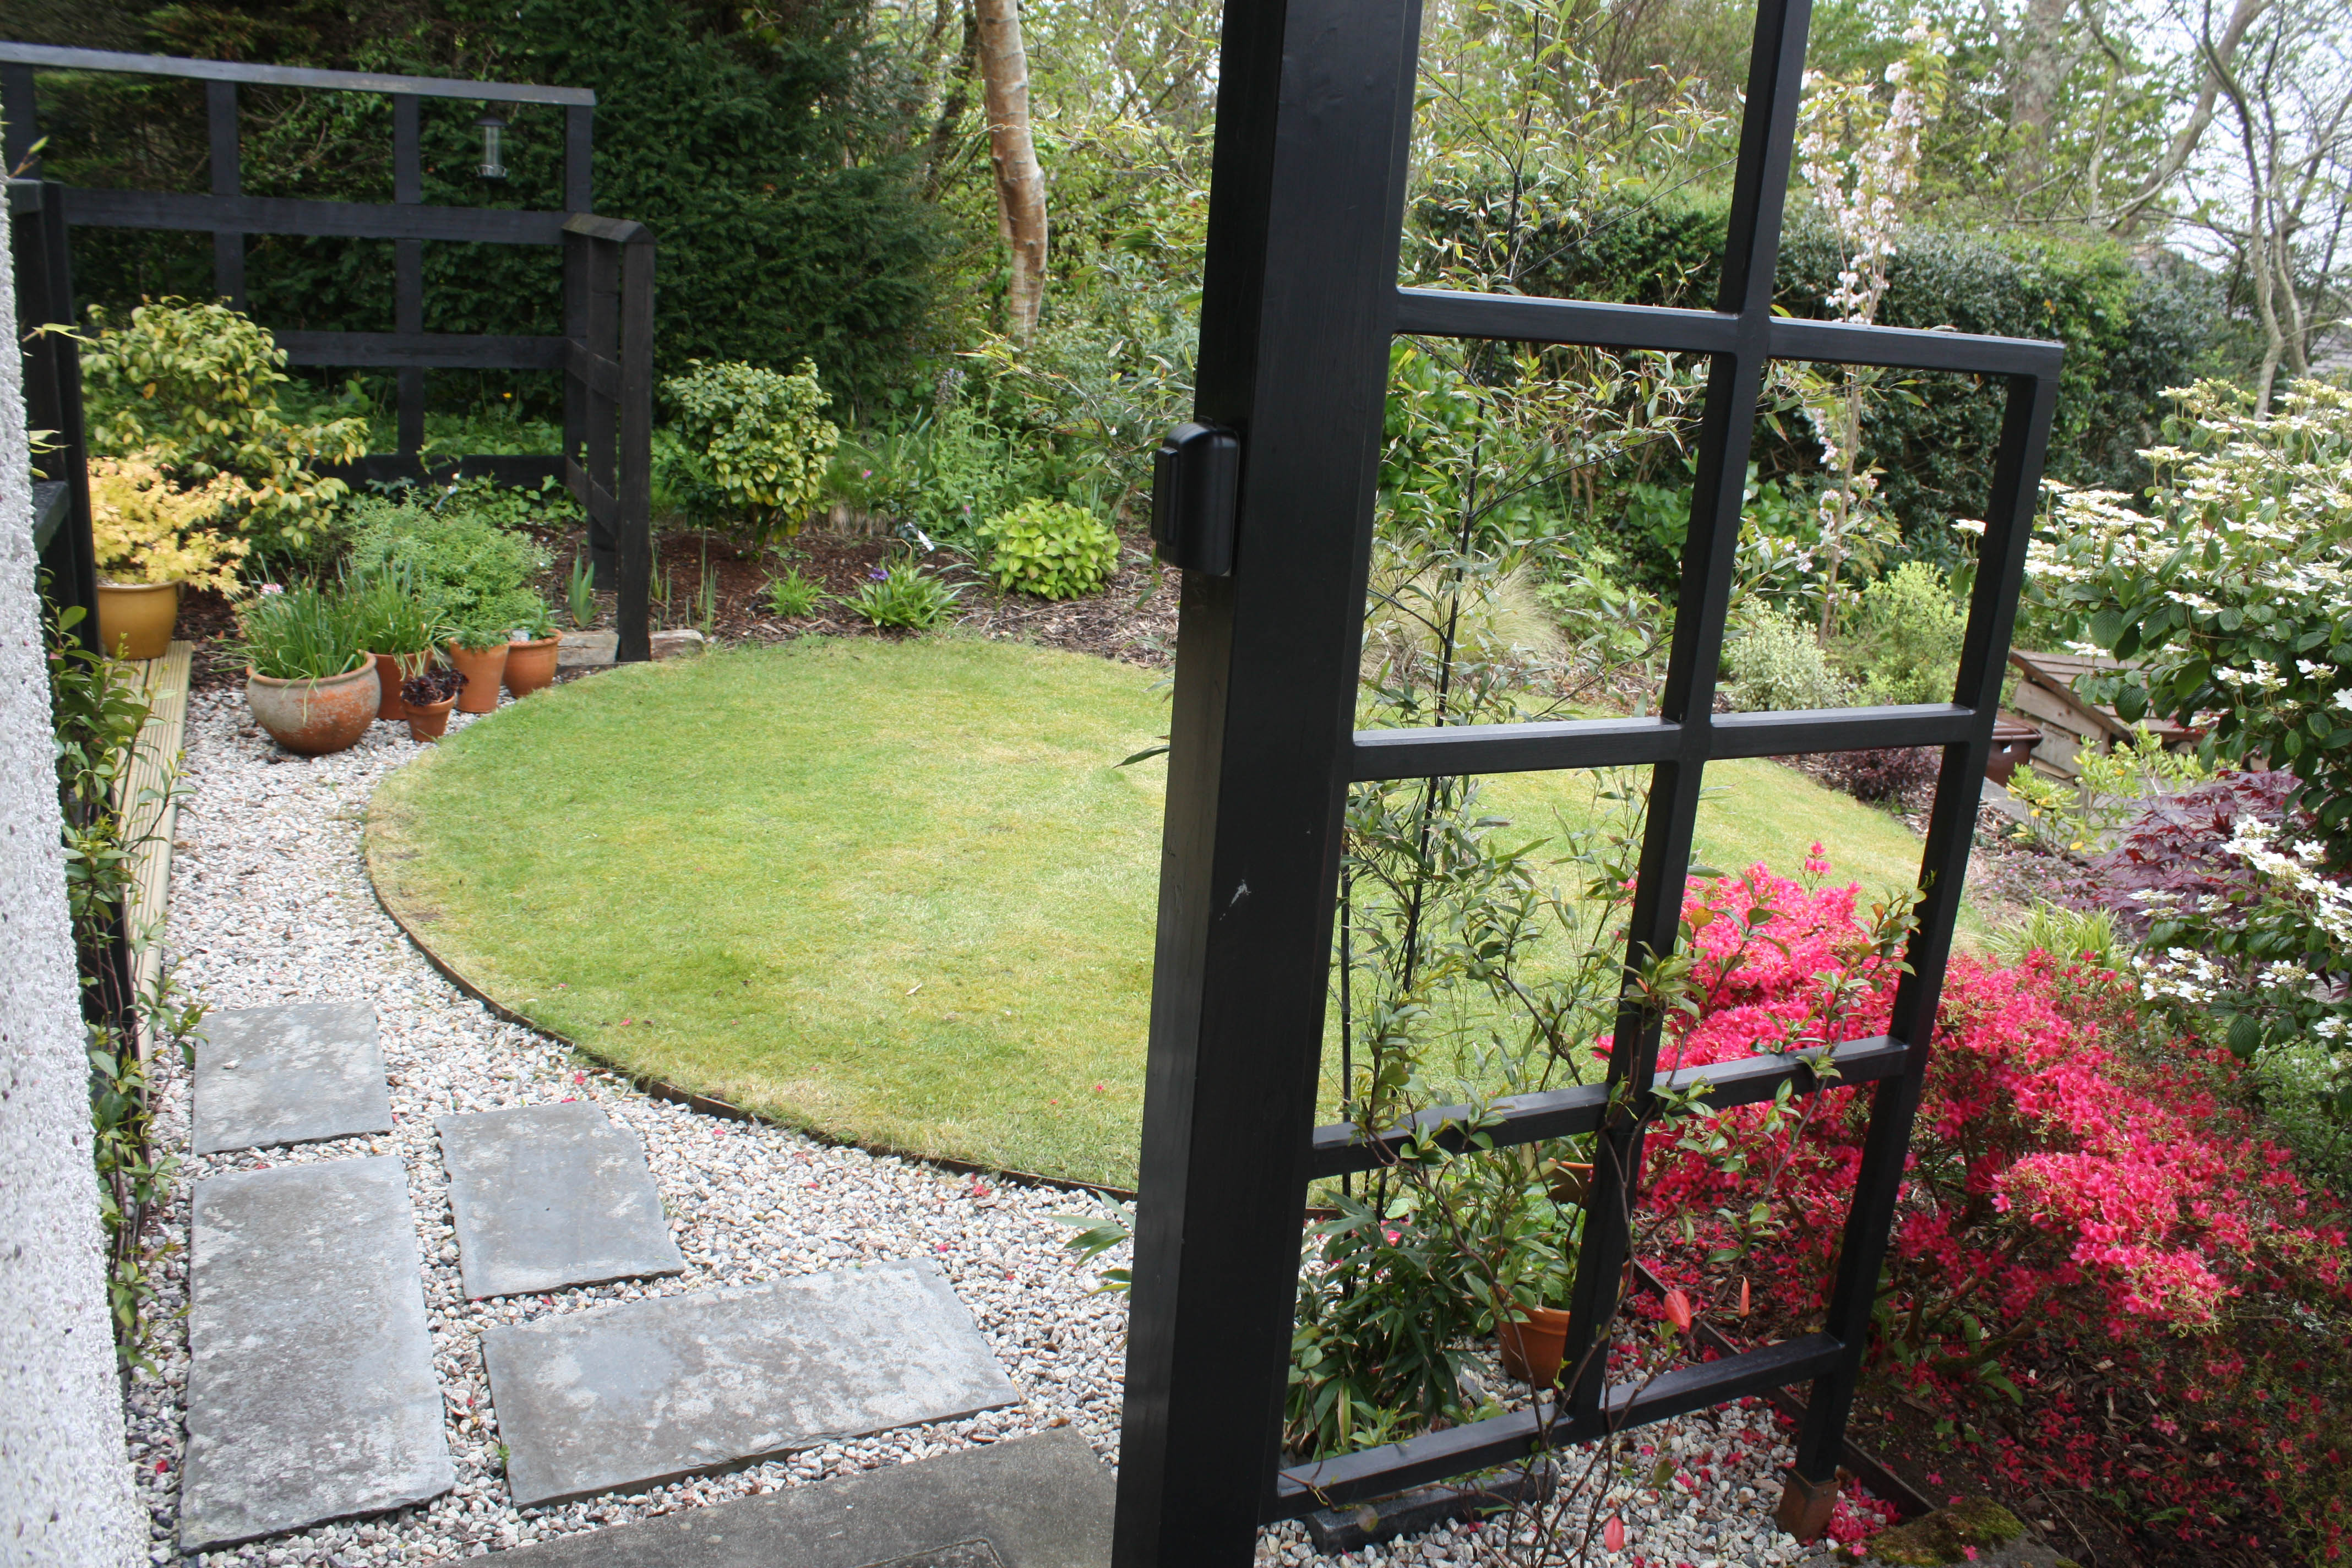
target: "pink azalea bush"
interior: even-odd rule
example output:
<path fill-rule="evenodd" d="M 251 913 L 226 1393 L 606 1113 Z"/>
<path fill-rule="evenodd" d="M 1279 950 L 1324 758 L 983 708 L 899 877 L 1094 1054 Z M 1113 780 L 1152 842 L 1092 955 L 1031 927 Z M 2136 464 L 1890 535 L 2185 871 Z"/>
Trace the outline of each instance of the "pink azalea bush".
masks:
<path fill-rule="evenodd" d="M 2311 1394 L 2347 1374 L 2344 1329 L 2352 1309 L 2343 1215 L 2256 1126 L 2229 1053 L 2148 1035 L 2120 976 L 2039 952 L 2014 968 L 1958 956 L 1947 983 L 1873 1343 L 1874 1371 L 1984 1436 L 1985 1460 L 2021 1486 L 2128 1497 L 2133 1521 L 2210 1547 L 2291 1539 L 2315 1561 L 2340 1561 L 2347 1521 L 2336 1473 L 2352 1440 L 2336 1405 Z M 1835 1088 L 1808 1102 L 1742 1108 L 1658 1137 L 1646 1199 L 1664 1275 L 1720 1314 L 1750 1289 L 1780 1332 L 1824 1308 L 1861 1150 L 1864 1095 Z M 1693 1005 L 1668 1031 L 1664 1065 L 1696 1067 L 1884 1033 L 1901 970 L 1885 909 L 1861 912 L 1855 888 L 1813 885 L 1826 866 L 1815 859 L 1801 883 L 1766 871 L 1689 885 Z"/>

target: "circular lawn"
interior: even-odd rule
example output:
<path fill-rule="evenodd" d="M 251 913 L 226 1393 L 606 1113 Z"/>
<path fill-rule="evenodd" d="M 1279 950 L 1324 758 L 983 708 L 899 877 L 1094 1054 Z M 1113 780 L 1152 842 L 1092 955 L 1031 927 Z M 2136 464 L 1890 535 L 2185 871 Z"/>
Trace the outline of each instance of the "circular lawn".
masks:
<path fill-rule="evenodd" d="M 540 693 L 467 729 L 384 780 L 370 810 L 368 857 L 380 895 L 442 960 L 499 1004 L 620 1067 L 822 1133 L 877 1147 L 1120 1186 L 1134 1184 L 1140 1120 L 1165 762 L 1116 766 L 1169 729 L 1164 676 L 1097 658 L 963 636 L 906 641 L 826 637 L 619 669 Z M 1829 844 L 1836 874 L 1874 889 L 1915 880 L 1921 845 L 1900 821 L 1766 761 L 1713 765 L 1696 847 L 1701 861 L 1731 870 L 1759 861 L 1793 872 L 1815 839 Z M 1591 820 L 1596 780 L 1571 773 L 1491 780 L 1487 805 L 1535 835 Z"/>

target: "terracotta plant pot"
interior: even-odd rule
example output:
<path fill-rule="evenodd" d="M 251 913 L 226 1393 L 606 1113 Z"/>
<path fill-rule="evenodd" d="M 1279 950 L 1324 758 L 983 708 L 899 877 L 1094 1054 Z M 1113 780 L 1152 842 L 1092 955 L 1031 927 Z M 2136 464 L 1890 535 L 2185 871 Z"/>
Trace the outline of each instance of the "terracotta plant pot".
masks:
<path fill-rule="evenodd" d="M 381 700 L 381 690 L 372 661 L 363 661 L 343 675 L 313 680 L 288 680 L 259 676 L 248 668 L 247 701 L 258 722 L 287 750 L 311 756 L 333 753 L 355 745 L 376 718 Z"/>
<path fill-rule="evenodd" d="M 181 584 L 176 581 L 159 584 L 100 583 L 97 586 L 97 630 L 103 651 L 110 656 L 142 660 L 159 658 L 167 655 L 177 616 Z"/>
<path fill-rule="evenodd" d="M 517 699 L 552 684 L 557 671 L 561 637 L 551 636 L 542 639 L 512 641 L 509 646 L 504 672 L 505 689 Z"/>
<path fill-rule="evenodd" d="M 1590 1191 L 1593 1166 L 1589 1163 L 1555 1161 L 1550 1168 L 1549 1194 L 1555 1203 L 1564 1206 L 1583 1205 Z"/>
<path fill-rule="evenodd" d="M 1548 1389 L 1559 1380 L 1570 1319 L 1567 1310 L 1544 1308 L 1513 1308 L 1520 1319 L 1497 1321 L 1501 1365 L 1507 1376 Z"/>
<path fill-rule="evenodd" d="M 371 655 L 381 684 L 381 702 L 377 717 L 383 721 L 397 721 L 408 717 L 409 710 L 400 693 L 401 681 L 422 672 L 430 656 L 427 652 L 397 655 L 378 652 Z"/>
<path fill-rule="evenodd" d="M 450 713 L 458 700 L 454 696 L 434 703 L 422 706 L 403 702 L 413 742 L 419 743 L 437 742 L 446 733 Z"/>
<path fill-rule="evenodd" d="M 467 650 L 453 643 L 446 649 L 449 665 L 466 677 L 466 683 L 457 698 L 457 710 L 477 714 L 489 713 L 496 710 L 509 645 L 502 643 L 482 650 Z"/>
<path fill-rule="evenodd" d="M 2032 753 L 2043 738 L 2039 727 L 2028 721 L 2003 717 L 1997 721 L 1992 735 L 1992 749 L 1989 756 L 1986 773 L 1991 782 L 2005 788 L 2017 769 L 2028 762 Z"/>

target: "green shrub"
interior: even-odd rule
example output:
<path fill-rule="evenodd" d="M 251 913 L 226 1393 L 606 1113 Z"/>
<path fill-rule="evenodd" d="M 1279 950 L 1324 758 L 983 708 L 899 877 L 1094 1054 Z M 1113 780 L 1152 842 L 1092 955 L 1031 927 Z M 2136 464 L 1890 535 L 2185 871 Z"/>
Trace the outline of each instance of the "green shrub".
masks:
<path fill-rule="evenodd" d="M 1115 531 L 1084 509 L 1064 502 L 1034 499 L 988 519 L 976 531 L 992 546 L 990 570 L 1000 588 L 1018 590 L 1054 599 L 1070 598 L 1098 590 L 1118 567 L 1119 546 Z"/>
<path fill-rule="evenodd" d="M 1745 619 L 1736 637 L 1727 642 L 1725 656 L 1731 678 L 1722 689 L 1736 710 L 1749 711 L 1828 709 L 1851 705 L 1854 689 L 1832 668 L 1811 629 L 1799 622 L 1759 607 Z"/>
<path fill-rule="evenodd" d="M 921 630 L 934 626 L 950 616 L 962 591 L 946 584 L 912 561 L 901 561 L 885 568 L 877 567 L 855 593 L 843 601 L 853 612 L 877 627 Z"/>
<path fill-rule="evenodd" d="M 1967 623 L 1945 577 L 1926 563 L 1911 562 L 1865 589 L 1839 648 L 1840 658 L 1869 703 L 1948 703 L 1953 700 L 1958 658 Z"/>
<path fill-rule="evenodd" d="M 95 457 L 142 458 L 184 482 L 202 484 L 225 472 L 246 481 L 248 495 L 226 516 L 268 550 L 300 552 L 310 546 L 332 504 L 348 492 L 343 481 L 313 473 L 312 464 L 349 461 L 367 452 L 366 419 L 357 415 L 311 424 L 290 420 L 279 408 L 275 389 L 289 381 L 282 368 L 288 357 L 267 331 L 226 305 L 167 299 L 138 305 L 126 326 L 110 326 L 101 308 L 90 308 L 95 334 L 81 355 L 89 441 Z"/>
<path fill-rule="evenodd" d="M 472 503 L 480 499 L 498 505 L 495 489 L 485 482 L 462 484 L 442 494 L 437 504 L 365 498 L 348 508 L 356 528 L 350 565 L 361 580 L 387 579 L 401 584 L 444 627 L 483 635 L 545 622 L 547 606 L 529 584 L 551 564 L 549 555 L 530 536 L 499 526 Z"/>
<path fill-rule="evenodd" d="M 792 375 L 739 362 L 691 362 L 688 373 L 664 382 L 663 388 L 698 480 L 751 539 L 762 544 L 778 533 L 793 534 L 822 491 L 829 458 L 839 438 L 838 428 L 821 416 L 831 399 L 819 382 L 814 364 L 804 359 Z"/>

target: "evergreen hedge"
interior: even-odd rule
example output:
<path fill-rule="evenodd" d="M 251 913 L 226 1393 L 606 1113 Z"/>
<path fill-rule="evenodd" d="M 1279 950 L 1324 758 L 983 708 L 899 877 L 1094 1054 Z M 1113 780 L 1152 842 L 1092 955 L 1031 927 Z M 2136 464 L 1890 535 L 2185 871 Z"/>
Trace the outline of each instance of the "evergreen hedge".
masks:
<path fill-rule="evenodd" d="M 1907 235 L 1895 258 L 1879 320 L 1885 325 L 2059 340 L 2068 346 L 2048 468 L 2053 479 L 2136 492 L 2149 481 L 2137 448 L 2156 444 L 2165 390 L 2194 380 L 2213 343 L 2221 306 L 2217 282 L 2175 257 L 2140 257 L 2112 242 L 1953 234 L 1926 228 Z M 1531 294 L 1711 309 L 1727 223 L 1724 205 L 1624 198 L 1546 227 L 1526 251 L 1536 262 L 1522 281 Z M 1981 516 L 2000 419 L 2000 390 L 1960 376 L 1923 376 L 1882 401 L 1868 422 L 1870 454 L 1886 468 L 1882 488 L 1917 549 L 1937 554 L 1949 548 L 1948 519 Z M 1776 302 L 1794 316 L 1819 318 L 1842 261 L 1834 237 L 1808 212 L 1791 211 L 1775 280 Z M 1766 477 L 1811 471 L 1818 456 L 1800 420 L 1786 420 L 1780 432 L 1759 428 L 1756 458 Z M 1444 220 L 1433 207 L 1416 216 L 1426 227 Z"/>

